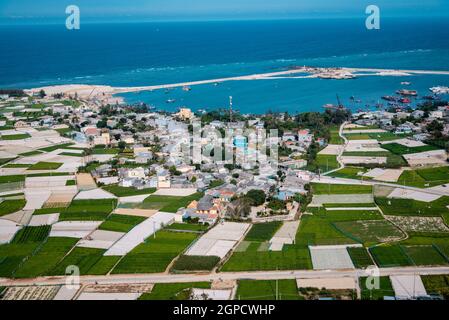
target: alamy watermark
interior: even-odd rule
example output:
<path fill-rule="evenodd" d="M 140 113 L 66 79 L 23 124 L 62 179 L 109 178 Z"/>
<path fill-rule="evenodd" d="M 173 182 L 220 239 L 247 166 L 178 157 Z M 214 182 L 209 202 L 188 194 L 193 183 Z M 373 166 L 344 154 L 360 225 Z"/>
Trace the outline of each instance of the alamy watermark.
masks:
<path fill-rule="evenodd" d="M 72 290 L 79 290 L 80 288 L 80 270 L 78 266 L 74 265 L 71 265 L 66 268 L 65 272 L 66 278 L 65 285 L 67 289 Z"/>
<path fill-rule="evenodd" d="M 369 5 L 366 9 L 365 14 L 369 15 L 366 20 L 365 23 L 367 29 L 370 30 L 379 30 L 380 28 L 380 9 L 378 6 L 374 5 Z"/>
<path fill-rule="evenodd" d="M 69 30 L 79 30 L 80 28 L 80 10 L 78 6 L 74 5 L 71 5 L 66 8 L 66 14 L 69 15 L 66 19 L 66 28 Z"/>

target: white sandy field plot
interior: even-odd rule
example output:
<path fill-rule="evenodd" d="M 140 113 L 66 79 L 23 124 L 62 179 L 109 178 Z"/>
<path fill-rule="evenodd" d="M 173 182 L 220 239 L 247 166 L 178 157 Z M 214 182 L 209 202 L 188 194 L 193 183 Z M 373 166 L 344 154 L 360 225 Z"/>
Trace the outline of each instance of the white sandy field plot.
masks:
<path fill-rule="evenodd" d="M 102 189 L 98 188 L 96 189 L 88 190 L 79 192 L 76 196 L 74 200 L 89 200 L 108 199 L 116 199 L 117 197 L 110 193 Z"/>
<path fill-rule="evenodd" d="M 80 294 L 76 300 L 98 301 L 112 301 L 110 300 L 120 301 L 137 300 L 141 295 L 141 293 L 115 293 L 89 292 L 84 292 Z"/>
<path fill-rule="evenodd" d="M 379 143 L 377 140 L 371 139 L 369 140 L 349 140 L 349 141 L 345 149 L 346 152 L 385 152 L 385 149 L 381 148 Z"/>
<path fill-rule="evenodd" d="M 59 290 L 53 299 L 53 300 L 60 301 L 65 301 L 72 300 L 75 296 L 79 289 L 69 287 L 65 285 L 63 286 L 61 286 Z"/>
<path fill-rule="evenodd" d="M 337 278 L 325 278 L 307 279 L 308 278 L 301 279 L 297 279 L 297 288 L 316 288 L 320 289 L 324 288 L 330 290 L 339 290 L 352 289 L 356 289 L 357 285 L 355 279 L 350 277 L 341 277 Z"/>
<path fill-rule="evenodd" d="M 84 238 L 90 234 L 99 227 L 102 223 L 102 221 L 62 221 L 64 222 L 59 222 L 53 225 L 49 237 L 63 237 L 76 238 L 80 239 Z"/>
<path fill-rule="evenodd" d="M 399 188 L 395 188 L 388 196 L 388 198 L 405 199 L 412 199 L 418 201 L 430 203 L 442 197 L 441 195 L 437 195 L 424 192 L 417 191 Z"/>
<path fill-rule="evenodd" d="M 1 219 L 0 220 L 0 244 L 3 244 L 8 243 L 13 239 L 15 235 L 21 228 L 21 226 L 14 222 L 9 220 Z"/>
<path fill-rule="evenodd" d="M 152 235 L 166 226 L 171 224 L 174 222 L 175 216 L 174 214 L 166 213 L 161 213 L 159 212 L 141 223 L 135 227 L 119 240 L 112 245 L 109 249 L 104 255 L 107 256 L 123 256 L 131 251 L 140 244 L 147 238 Z"/>
<path fill-rule="evenodd" d="M 355 269 L 354 265 L 347 250 L 348 247 L 362 247 L 362 245 L 347 245 L 325 246 L 309 246 L 314 271 L 315 270 Z"/>
<path fill-rule="evenodd" d="M 404 170 L 402 169 L 387 169 L 375 168 L 363 174 L 363 176 L 372 178 L 379 181 L 390 182 L 397 182 Z"/>
<path fill-rule="evenodd" d="M 145 195 L 141 195 L 124 197 L 120 197 L 119 199 L 119 203 L 141 203 L 147 198 L 150 196 L 151 196 L 151 194 L 147 194 Z"/>
<path fill-rule="evenodd" d="M 322 155 L 339 155 L 342 150 L 343 146 L 341 145 L 328 145 L 328 146 L 317 154 Z"/>
<path fill-rule="evenodd" d="M 402 138 L 404 139 L 400 139 L 389 141 L 384 142 L 383 144 L 388 144 L 395 143 L 408 147 L 412 148 L 417 147 L 421 147 L 426 146 L 426 144 L 420 141 L 408 139 L 409 138 Z"/>
<path fill-rule="evenodd" d="M 152 195 L 163 196 L 180 196 L 184 197 L 189 196 L 196 193 L 198 191 L 194 188 L 172 188 L 168 189 L 159 189 Z"/>
<path fill-rule="evenodd" d="M 151 217 L 157 213 L 158 213 L 158 210 L 142 209 L 134 209 L 120 208 L 116 208 L 113 213 L 116 214 L 121 215 L 136 216 L 143 217 L 147 217 L 147 218 Z"/>
<path fill-rule="evenodd" d="M 380 165 L 388 163 L 387 162 L 387 158 L 385 157 L 377 157 L 357 156 L 342 156 L 341 159 L 341 163 L 342 161 L 345 165 L 349 165 L 370 164 L 376 164 Z"/>
<path fill-rule="evenodd" d="M 78 173 L 76 176 L 77 184 L 80 190 L 88 190 L 95 189 L 98 187 L 97 186 L 94 180 L 91 175 L 92 174 L 86 173 Z"/>
<path fill-rule="evenodd" d="M 222 290 L 204 289 L 200 289 L 194 288 L 193 290 L 192 288 L 191 300 L 218 300 L 220 301 L 231 300 L 232 292 L 232 290 Z"/>
<path fill-rule="evenodd" d="M 195 256 L 217 256 L 223 259 L 243 237 L 250 227 L 250 224 L 244 223 L 224 222 L 211 229 L 193 244 L 187 251 L 186 255 Z"/>
<path fill-rule="evenodd" d="M 332 195 L 314 195 L 312 201 L 310 205 L 312 206 L 321 206 L 324 204 L 345 204 L 349 203 L 353 204 L 364 203 L 374 203 L 374 198 L 372 194 L 345 194 L 339 195 L 336 194 Z"/>
<path fill-rule="evenodd" d="M 445 150 L 434 150 L 420 153 L 404 155 L 403 156 L 410 166 L 415 167 L 423 166 L 438 165 L 443 165 L 443 166 L 447 165 L 447 161 L 448 155 Z"/>
<path fill-rule="evenodd" d="M 120 239 L 125 235 L 125 233 L 109 231 L 100 230 L 96 230 L 83 239 L 78 242 L 76 246 L 79 247 L 89 248 L 104 249 L 109 249 Z"/>
<path fill-rule="evenodd" d="M 391 283 L 397 298 L 408 299 L 414 298 L 422 296 L 427 296 L 426 290 L 420 276 L 406 275 L 402 275 L 400 276 L 390 276 Z"/>
<path fill-rule="evenodd" d="M 270 241 L 270 246 L 269 251 L 282 251 L 284 244 L 293 244 L 296 236 L 300 221 L 298 220 L 296 221 L 292 221 L 284 222 L 280 229 L 277 231 Z"/>
<path fill-rule="evenodd" d="M 59 221 L 59 213 L 55 213 L 53 214 L 37 215 L 33 215 L 28 225 L 28 226 L 35 227 L 41 226 L 52 225 Z"/>

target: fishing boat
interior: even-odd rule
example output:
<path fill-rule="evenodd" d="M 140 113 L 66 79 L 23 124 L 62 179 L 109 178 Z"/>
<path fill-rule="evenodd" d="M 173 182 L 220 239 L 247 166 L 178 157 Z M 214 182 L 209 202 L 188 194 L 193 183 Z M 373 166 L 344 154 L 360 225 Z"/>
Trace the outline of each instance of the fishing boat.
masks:
<path fill-rule="evenodd" d="M 182 90 L 187 92 L 192 90 L 190 86 L 184 86 Z"/>
<path fill-rule="evenodd" d="M 411 90 L 401 89 L 403 90 L 398 90 L 396 93 L 400 95 L 407 96 L 417 96 L 418 94 L 419 93 L 415 90 Z"/>
<path fill-rule="evenodd" d="M 169 99 L 165 102 L 168 103 L 172 103 L 176 102 L 176 99 Z"/>

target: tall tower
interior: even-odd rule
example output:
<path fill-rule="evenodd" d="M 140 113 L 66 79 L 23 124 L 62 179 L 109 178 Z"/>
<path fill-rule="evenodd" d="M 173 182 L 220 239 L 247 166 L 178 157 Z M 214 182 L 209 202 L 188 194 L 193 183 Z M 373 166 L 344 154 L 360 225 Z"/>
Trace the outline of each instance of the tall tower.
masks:
<path fill-rule="evenodd" d="M 232 122 L 233 112 L 233 98 L 232 96 L 228 97 L 230 98 L 230 107 L 229 105 L 230 109 L 230 122 Z"/>

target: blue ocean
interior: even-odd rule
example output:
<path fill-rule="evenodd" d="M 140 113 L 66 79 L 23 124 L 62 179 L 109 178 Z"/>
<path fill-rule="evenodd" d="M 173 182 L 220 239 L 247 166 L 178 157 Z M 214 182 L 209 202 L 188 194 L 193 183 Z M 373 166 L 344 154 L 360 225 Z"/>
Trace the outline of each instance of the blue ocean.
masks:
<path fill-rule="evenodd" d="M 28 88 L 62 84 L 96 84 L 116 86 L 144 86 L 184 82 L 280 71 L 295 66 L 382 68 L 430 70 L 449 70 L 449 21 L 442 19 L 382 19 L 380 30 L 366 30 L 364 19 L 255 21 L 167 22 L 82 24 L 79 31 L 67 31 L 64 23 L 48 25 L 0 25 L 0 88 Z M 194 86 L 191 91 L 176 90 L 134 93 L 122 95 L 128 103 L 144 102 L 158 109 L 172 111 L 182 106 L 197 110 L 228 107 L 229 96 L 233 96 L 234 108 L 243 113 L 260 113 L 268 111 L 290 112 L 321 111 L 324 104 L 337 102 L 337 94 L 344 104 L 355 110 L 369 108 L 378 102 L 381 96 L 394 94 L 396 90 L 403 88 L 400 82 L 412 82 L 407 88 L 418 90 L 421 95 L 428 95 L 430 86 L 449 86 L 449 75 L 418 75 L 410 77 L 362 77 L 352 80 L 282 79 L 226 82 L 219 85 L 206 85 Z"/>

